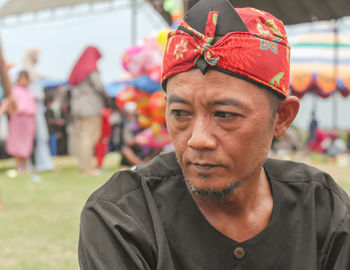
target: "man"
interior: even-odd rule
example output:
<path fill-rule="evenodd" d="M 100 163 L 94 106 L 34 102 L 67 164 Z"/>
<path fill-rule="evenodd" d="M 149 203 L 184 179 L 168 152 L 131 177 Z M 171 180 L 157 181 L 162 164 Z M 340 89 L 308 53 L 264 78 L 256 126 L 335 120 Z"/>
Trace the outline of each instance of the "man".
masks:
<path fill-rule="evenodd" d="M 177 30 L 169 34 L 163 65 L 162 84 L 167 100 L 167 126 L 175 147 L 175 153 L 161 154 L 148 164 L 140 166 L 134 170 L 118 173 L 107 183 L 90 197 L 82 213 L 79 252 L 80 265 L 82 269 L 152 269 L 167 270 L 286 269 L 350 269 L 350 201 L 348 196 L 327 174 L 303 164 L 267 159 L 272 140 L 283 135 L 297 114 L 299 103 L 297 98 L 288 96 L 289 70 L 289 47 L 282 23 L 268 13 L 248 8 L 235 10 L 227 0 L 202 0 L 190 10 Z"/>

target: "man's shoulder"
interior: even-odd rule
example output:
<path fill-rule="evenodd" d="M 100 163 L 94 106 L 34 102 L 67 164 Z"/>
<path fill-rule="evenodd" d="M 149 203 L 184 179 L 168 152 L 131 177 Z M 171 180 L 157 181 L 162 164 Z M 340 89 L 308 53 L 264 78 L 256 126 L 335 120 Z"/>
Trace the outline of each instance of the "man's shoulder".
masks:
<path fill-rule="evenodd" d="M 118 171 L 102 186 L 98 189 L 90 196 L 89 201 L 107 201 L 117 203 L 129 196 L 142 197 L 143 190 L 148 181 L 151 181 L 152 179 L 162 180 L 168 177 L 181 174 L 181 170 L 176 160 L 176 155 L 172 152 L 168 153 L 160 154 L 145 164 L 136 166 L 134 169 Z"/>
<path fill-rule="evenodd" d="M 322 194 L 330 194 L 333 199 L 337 200 L 350 211 L 350 199 L 348 195 L 329 174 L 317 168 L 304 163 L 289 161 L 273 159 L 269 159 L 265 162 L 264 167 L 268 175 L 271 180 L 289 185 L 297 186 L 301 187 L 302 186 L 309 191 L 310 193 L 311 189 L 315 196 Z"/>
<path fill-rule="evenodd" d="M 176 155 L 173 151 L 171 152 L 161 153 L 149 162 L 145 164 L 139 165 L 135 168 L 135 172 L 143 176 L 156 177 L 165 177 L 177 175 L 182 174 L 181 169 L 177 161 Z"/>
<path fill-rule="evenodd" d="M 304 163 L 287 160 L 281 160 L 268 158 L 264 164 L 264 167 L 268 174 L 270 178 L 274 178 L 276 180 L 289 182 L 290 181 L 294 182 L 301 181 L 305 182 L 314 180 L 323 182 L 324 178 L 328 176 L 328 174 L 317 168 Z"/>

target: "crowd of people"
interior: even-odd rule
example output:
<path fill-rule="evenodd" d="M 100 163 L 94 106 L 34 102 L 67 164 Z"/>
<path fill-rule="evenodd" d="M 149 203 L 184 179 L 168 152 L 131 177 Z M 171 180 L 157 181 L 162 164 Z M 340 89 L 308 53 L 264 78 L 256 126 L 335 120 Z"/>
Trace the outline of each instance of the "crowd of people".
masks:
<path fill-rule="evenodd" d="M 16 111 L 10 111 L 8 97 L 2 100 L 0 113 L 8 115 L 8 134 L 4 144 L 4 157 L 13 156 L 16 161 L 15 168 L 16 172 L 29 171 L 46 171 L 54 169 L 51 157 L 58 155 L 73 155 L 77 156 L 79 171 L 93 176 L 99 174 L 105 155 L 110 151 L 119 151 L 122 157 L 121 166 L 131 166 L 145 162 L 162 150 L 164 145 L 148 145 L 140 142 L 138 138 L 146 135 L 137 136 L 146 129 L 140 124 L 137 100 L 125 100 L 120 97 L 117 103 L 116 98 L 107 95 L 98 70 L 98 61 L 102 56 L 101 52 L 95 46 L 88 46 L 83 51 L 74 65 L 68 79 L 68 85 L 63 85 L 45 91 L 39 82 L 39 77 L 34 69 L 39 57 L 39 49 L 30 47 L 23 58 L 23 63 L 9 71 L 12 81 L 11 92 L 16 104 Z M 28 134 L 24 139 L 23 134 Z M 129 86 L 126 91 L 130 90 Z"/>
<path fill-rule="evenodd" d="M 35 66 L 39 59 L 40 50 L 35 47 L 29 47 L 25 53 L 20 64 L 12 69 L 9 73 L 12 83 L 8 92 L 10 93 L 7 98 L 4 98 L 1 103 L 1 114 L 8 113 L 9 117 L 8 126 L 8 133 L 5 147 L 7 154 L 15 157 L 16 163 L 15 167 L 16 171 L 23 171 L 34 170 L 38 172 L 52 170 L 55 168 L 50 155 L 48 128 L 45 115 L 46 109 L 44 102 L 45 98 L 45 94 L 44 89 L 39 82 L 40 78 L 36 71 Z M 15 105 L 15 109 L 11 109 L 9 105 L 13 101 Z M 3 87 L 6 80 L 3 73 L 2 78 Z M 3 64 L 2 69 L 7 68 Z"/>
<path fill-rule="evenodd" d="M 316 117 L 316 112 L 312 110 L 309 128 L 305 133 L 307 139 L 302 139 L 304 136 L 302 131 L 298 130 L 295 126 L 291 126 L 286 132 L 284 136 L 278 140 L 274 140 L 272 147 L 272 153 L 281 156 L 287 156 L 293 153 L 301 152 L 305 155 L 317 154 L 324 158 L 324 160 L 336 161 L 339 156 L 350 154 L 350 130 L 345 131 L 336 129 L 332 129 L 328 130 L 320 127 L 319 122 Z"/>

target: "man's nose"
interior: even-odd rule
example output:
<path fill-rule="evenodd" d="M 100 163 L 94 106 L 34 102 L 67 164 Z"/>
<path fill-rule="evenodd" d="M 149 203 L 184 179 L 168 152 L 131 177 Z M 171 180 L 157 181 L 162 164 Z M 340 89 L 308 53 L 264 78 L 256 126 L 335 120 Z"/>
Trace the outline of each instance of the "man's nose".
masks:
<path fill-rule="evenodd" d="M 191 136 L 188 141 L 188 146 L 194 149 L 199 150 L 206 150 L 204 149 L 210 150 L 215 149 L 217 145 L 217 141 L 215 135 L 214 137 L 213 131 L 208 122 L 206 119 L 195 119 L 193 123 L 192 133 Z"/>

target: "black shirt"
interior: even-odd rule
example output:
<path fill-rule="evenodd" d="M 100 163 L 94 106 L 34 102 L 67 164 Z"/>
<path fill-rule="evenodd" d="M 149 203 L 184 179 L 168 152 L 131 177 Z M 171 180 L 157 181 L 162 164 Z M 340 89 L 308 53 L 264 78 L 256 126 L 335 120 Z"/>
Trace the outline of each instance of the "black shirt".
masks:
<path fill-rule="evenodd" d="M 268 160 L 263 164 L 271 185 L 274 203 L 272 216 L 269 224 L 261 233 L 246 241 L 239 243 L 226 237 L 209 224 L 196 205 L 188 191 L 174 153 L 160 155 L 147 164 L 138 167 L 133 171 L 123 171 L 116 174 L 103 186 L 91 196 L 82 211 L 79 246 L 79 261 L 81 269 L 110 270 L 114 269 L 201 270 L 224 270 L 228 269 L 277 270 L 350 270 L 350 199 L 329 175 L 306 165 L 288 161 Z"/>

